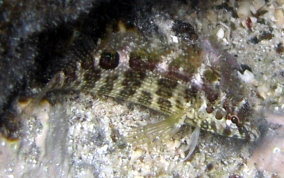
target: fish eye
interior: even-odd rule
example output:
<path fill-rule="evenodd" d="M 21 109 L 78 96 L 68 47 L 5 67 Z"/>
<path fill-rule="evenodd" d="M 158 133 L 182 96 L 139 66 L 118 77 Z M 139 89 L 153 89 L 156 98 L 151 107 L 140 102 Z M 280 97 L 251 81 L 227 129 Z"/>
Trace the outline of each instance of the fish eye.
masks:
<path fill-rule="evenodd" d="M 230 117 L 230 120 L 238 126 L 240 126 L 240 121 L 238 117 L 239 116 L 234 115 Z"/>
<path fill-rule="evenodd" d="M 114 69 L 118 66 L 119 62 L 119 56 L 118 52 L 114 51 L 108 51 L 106 50 L 102 52 L 101 55 L 99 63 L 100 67 L 107 70 Z"/>

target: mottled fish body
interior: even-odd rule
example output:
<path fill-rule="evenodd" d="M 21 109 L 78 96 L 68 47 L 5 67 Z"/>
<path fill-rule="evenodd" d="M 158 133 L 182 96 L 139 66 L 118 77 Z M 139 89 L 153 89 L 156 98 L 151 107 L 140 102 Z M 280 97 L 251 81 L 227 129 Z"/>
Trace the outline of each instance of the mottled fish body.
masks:
<path fill-rule="evenodd" d="M 83 51 L 75 51 L 71 57 L 77 58 L 76 62 L 63 70 L 62 73 L 64 74 L 61 89 L 67 89 L 91 92 L 98 96 L 107 96 L 142 105 L 159 112 L 169 117 L 167 121 L 168 125 L 172 124 L 173 128 L 178 127 L 181 123 L 186 123 L 194 127 L 199 127 L 203 130 L 225 136 L 254 141 L 259 135 L 258 131 L 251 123 L 250 118 L 253 110 L 248 95 L 245 85 L 238 76 L 239 69 L 239 65 L 233 57 L 214 48 L 209 40 L 201 40 L 195 39 L 189 42 L 179 37 L 180 43 L 172 43 L 168 41 L 160 40 L 156 41 L 149 39 L 143 38 L 136 32 L 132 32 L 125 31 L 121 32 L 112 33 L 107 37 L 98 42 L 95 49 Z"/>

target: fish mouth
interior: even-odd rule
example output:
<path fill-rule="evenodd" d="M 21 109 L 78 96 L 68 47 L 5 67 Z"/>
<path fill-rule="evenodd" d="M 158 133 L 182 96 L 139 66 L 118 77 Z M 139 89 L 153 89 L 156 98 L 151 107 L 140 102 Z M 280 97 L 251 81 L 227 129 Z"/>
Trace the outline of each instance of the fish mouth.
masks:
<path fill-rule="evenodd" d="M 245 126 L 244 126 L 240 128 L 239 129 L 240 134 L 244 136 L 245 140 L 249 141 L 250 142 L 254 142 L 258 140 L 260 138 L 261 134 L 260 130 L 256 127 L 252 127 L 251 125 L 247 125 Z"/>

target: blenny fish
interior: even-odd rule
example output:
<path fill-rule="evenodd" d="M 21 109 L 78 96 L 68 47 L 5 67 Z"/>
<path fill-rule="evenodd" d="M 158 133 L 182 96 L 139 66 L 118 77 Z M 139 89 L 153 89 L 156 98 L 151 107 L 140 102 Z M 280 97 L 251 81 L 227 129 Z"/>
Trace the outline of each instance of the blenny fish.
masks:
<path fill-rule="evenodd" d="M 155 37 L 149 37 L 136 29 L 127 29 L 120 21 L 118 31 L 111 31 L 96 43 L 93 49 L 84 46 L 73 51 L 69 57 L 74 58 L 75 63 L 71 63 L 56 75 L 58 83 L 50 89 L 69 90 L 75 90 L 92 93 L 98 96 L 106 96 L 141 105 L 167 116 L 166 120 L 135 130 L 135 135 L 143 134 L 156 135 L 175 133 L 184 123 L 215 134 L 251 141 L 255 141 L 259 136 L 259 131 L 252 121 L 253 105 L 249 98 L 249 90 L 239 76 L 242 72 L 241 66 L 234 57 L 221 50 L 208 39 L 200 37 L 194 31 L 192 26 L 188 23 L 173 20 L 168 22 L 169 28 L 164 32 L 159 31 Z"/>

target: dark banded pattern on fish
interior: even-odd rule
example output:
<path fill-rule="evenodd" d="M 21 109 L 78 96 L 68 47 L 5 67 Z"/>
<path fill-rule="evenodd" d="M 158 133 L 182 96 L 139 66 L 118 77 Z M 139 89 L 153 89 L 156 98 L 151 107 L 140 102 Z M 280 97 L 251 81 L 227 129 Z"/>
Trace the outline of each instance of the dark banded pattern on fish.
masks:
<path fill-rule="evenodd" d="M 206 105 L 210 102 L 204 93 L 201 89 L 197 90 L 196 86 L 189 86 L 181 81 L 174 81 L 168 78 L 165 78 L 160 75 L 153 73 L 141 73 L 128 68 L 118 68 L 114 70 L 89 70 L 82 74 L 83 81 L 81 87 L 75 89 L 91 92 L 99 96 L 108 96 L 125 100 L 126 101 L 142 105 L 168 116 L 178 115 L 181 112 L 187 111 L 180 119 L 185 119 L 184 122 L 196 127 L 199 127 L 203 130 L 222 135 L 225 135 L 230 137 L 243 138 L 247 137 L 247 133 L 244 131 L 241 136 L 238 129 L 230 120 L 226 120 L 225 115 L 220 116 L 220 109 L 208 112 L 206 109 Z M 216 108 L 222 108 L 224 103 L 218 99 L 214 106 Z M 228 126 L 228 122 L 231 122 L 231 127 Z M 93 79 L 89 77 L 93 75 Z"/>
<path fill-rule="evenodd" d="M 82 58 L 82 55 L 77 62 L 75 71 L 62 71 L 65 75 L 63 88 L 69 88 L 77 90 L 91 92 L 98 96 L 107 96 L 142 105 L 159 112 L 169 117 L 168 124 L 175 128 L 182 122 L 216 134 L 243 139 L 251 140 L 255 140 L 259 134 L 257 128 L 254 128 L 249 119 L 251 114 L 252 108 L 247 97 L 242 83 L 237 76 L 238 65 L 235 59 L 223 57 L 220 52 L 211 53 L 213 46 L 208 49 L 208 45 L 211 45 L 209 41 L 199 42 L 201 44 L 192 46 L 186 43 L 182 43 L 180 56 L 178 52 L 174 57 L 169 57 L 171 54 L 170 48 L 162 49 L 158 45 L 157 49 L 148 49 L 143 51 L 146 45 L 138 46 L 140 45 L 119 46 L 119 42 L 114 45 L 108 41 L 101 43 L 105 46 L 98 46 L 91 54 L 92 58 Z M 124 40 L 129 39 L 133 39 L 133 33 L 130 33 L 131 38 L 127 38 L 127 31 L 121 39 L 123 45 L 127 44 Z M 208 61 L 208 55 L 213 55 L 214 60 Z M 238 95 L 234 94 L 233 90 L 238 90 Z M 172 46 L 173 50 L 177 50 L 176 46 Z M 177 68 L 179 63 L 182 63 L 181 67 Z M 187 58 L 183 63 L 182 57 Z M 148 61 L 146 56 L 151 56 Z M 167 57 L 168 61 L 162 60 Z M 146 44 L 151 42 L 145 40 Z"/>

